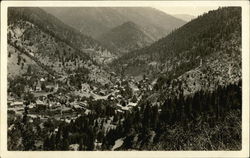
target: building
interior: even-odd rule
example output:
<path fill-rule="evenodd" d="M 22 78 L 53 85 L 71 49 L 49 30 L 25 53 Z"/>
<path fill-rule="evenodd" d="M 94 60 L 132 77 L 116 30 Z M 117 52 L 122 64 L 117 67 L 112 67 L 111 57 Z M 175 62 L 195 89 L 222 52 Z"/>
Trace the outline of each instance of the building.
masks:
<path fill-rule="evenodd" d="M 40 81 L 43 82 L 46 80 L 43 78 L 41 78 Z"/>
<path fill-rule="evenodd" d="M 44 110 L 48 107 L 47 106 L 43 101 L 37 100 L 36 103 L 36 108 L 41 109 L 39 110 Z"/>
<path fill-rule="evenodd" d="M 86 100 L 82 102 L 79 102 L 79 106 L 84 107 L 88 107 L 88 102 Z"/>
<path fill-rule="evenodd" d="M 42 90 L 41 86 L 41 82 L 39 81 L 38 81 L 35 87 L 36 92 L 37 91 L 41 91 Z"/>
<path fill-rule="evenodd" d="M 10 105 L 10 107 L 23 107 L 23 102 L 21 101 L 14 101 L 16 102 L 12 102 Z"/>

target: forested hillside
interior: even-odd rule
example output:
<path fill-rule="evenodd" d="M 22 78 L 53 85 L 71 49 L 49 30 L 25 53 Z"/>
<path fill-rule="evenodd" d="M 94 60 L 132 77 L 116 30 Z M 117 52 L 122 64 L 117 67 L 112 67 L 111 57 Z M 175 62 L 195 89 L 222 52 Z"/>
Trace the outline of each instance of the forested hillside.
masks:
<path fill-rule="evenodd" d="M 75 49 L 82 54 L 87 54 L 92 53 L 91 56 L 99 62 L 98 58 L 102 58 L 99 60 L 103 60 L 103 58 L 107 58 L 108 55 L 111 59 L 114 55 L 107 50 L 97 41 L 88 36 L 85 35 L 74 29 L 73 28 L 66 25 L 52 15 L 46 12 L 39 8 L 33 8 L 29 7 L 25 8 L 18 7 L 20 8 L 9 8 L 8 11 L 8 16 L 10 17 L 8 21 L 9 25 L 18 21 L 27 21 L 38 27 L 45 33 Z"/>
<path fill-rule="evenodd" d="M 108 143 L 114 144 L 116 139 L 120 138 L 124 144 L 116 150 L 226 150 L 240 150 L 242 146 L 241 145 L 241 108 L 242 104 L 241 95 L 242 90 L 241 85 L 241 81 L 224 87 L 219 86 L 215 91 L 211 92 L 200 91 L 195 93 L 193 96 L 185 97 L 181 95 L 178 97 L 166 99 L 164 103 L 159 105 L 153 105 L 149 102 L 140 104 L 140 106 L 133 110 L 133 112 L 127 115 L 122 125 L 119 125 L 115 130 L 111 130 L 108 134 L 109 138 Z"/>
<path fill-rule="evenodd" d="M 105 33 L 99 37 L 98 36 L 98 40 L 102 43 L 107 47 L 112 50 L 122 53 L 127 53 L 134 50 L 142 48 L 151 44 L 154 40 L 144 32 L 141 29 L 141 28 L 134 23 L 129 21 L 130 22 L 126 22 L 112 29 L 106 33 Z"/>
<path fill-rule="evenodd" d="M 91 38 L 82 34 L 81 34 L 72 28 L 66 25 L 50 14 L 49 14 L 38 8 L 33 8 L 27 7 L 29 8 L 9 8 L 8 13 L 9 18 L 8 20 L 9 24 L 19 20 L 25 20 L 37 25 L 42 29 L 51 35 L 61 40 L 70 45 L 78 46 L 80 48 L 96 48 L 98 47 L 98 43 Z"/>
<path fill-rule="evenodd" d="M 8 51 L 9 63 L 13 63 L 13 65 L 8 64 L 9 77 L 13 77 L 27 73 L 28 66 L 34 72 L 40 69 L 40 73 L 44 74 L 48 73 L 56 77 L 63 76 L 67 76 L 78 71 L 79 68 L 85 71 L 85 72 L 88 77 L 83 77 L 87 80 L 98 81 L 106 83 L 109 82 L 107 78 L 109 75 L 98 65 L 103 63 L 107 58 L 111 60 L 115 56 L 105 49 L 97 42 L 90 37 L 83 35 L 72 28 L 64 24 L 51 15 L 38 8 L 9 8 L 8 13 L 9 18 L 8 25 Z M 29 66 L 29 62 L 29 61 L 37 67 Z M 24 62 L 23 58 L 27 60 L 28 62 Z"/>
<path fill-rule="evenodd" d="M 193 92 L 198 90 L 197 86 L 207 88 L 209 89 L 217 84 L 225 84 L 231 82 L 238 81 L 241 76 L 241 9 L 236 7 L 228 7 L 209 12 L 193 20 L 182 27 L 174 31 L 164 38 L 149 46 L 124 55 L 124 56 L 114 61 L 113 66 L 116 70 L 118 72 L 136 76 L 141 75 L 147 75 L 152 78 L 159 78 L 155 88 L 159 89 L 166 89 L 166 87 L 171 85 L 166 83 L 182 81 L 190 83 L 181 83 Z"/>

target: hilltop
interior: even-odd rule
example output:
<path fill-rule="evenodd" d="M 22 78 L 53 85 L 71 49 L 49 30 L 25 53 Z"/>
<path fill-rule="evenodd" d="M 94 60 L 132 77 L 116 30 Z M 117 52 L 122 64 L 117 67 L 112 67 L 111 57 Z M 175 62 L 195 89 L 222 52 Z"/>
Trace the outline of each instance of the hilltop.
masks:
<path fill-rule="evenodd" d="M 163 37 L 169 33 L 173 30 L 181 26 L 186 23 L 186 22 L 171 15 L 165 13 L 156 9 L 148 7 L 76 7 L 72 8 L 42 8 L 47 12 L 52 14 L 61 20 L 65 23 L 75 28 L 81 32 L 90 36 L 96 38 L 107 32 L 111 29 L 120 25 L 128 21 L 130 21 L 136 24 L 140 27 L 155 41 Z"/>
<path fill-rule="evenodd" d="M 99 37 L 98 38 L 99 41 L 109 48 L 109 49 L 118 51 L 119 52 L 126 53 L 137 49 L 142 48 L 149 45 L 149 44 L 153 43 L 153 39 L 152 39 L 142 31 L 141 30 L 139 26 L 138 27 L 135 23 L 128 21 L 130 22 L 126 22 L 112 29 L 106 33 L 105 33 Z"/>
<path fill-rule="evenodd" d="M 197 86 L 204 88 L 203 82 L 208 83 L 210 88 L 217 84 L 226 84 L 231 82 L 238 81 L 241 76 L 241 26 L 240 9 L 236 7 L 232 8 L 221 8 L 217 10 L 209 12 L 195 19 L 174 31 L 167 36 L 147 47 L 126 54 L 112 63 L 115 65 L 118 64 L 124 66 L 114 66 L 118 72 L 122 72 L 128 75 L 140 76 L 147 75 L 153 79 L 158 79 L 157 88 L 164 89 L 163 87 L 170 86 L 168 83 L 174 79 L 188 82 L 188 89 L 193 89 L 192 83 L 196 88 L 196 90 L 190 90 L 191 93 L 197 90 Z"/>

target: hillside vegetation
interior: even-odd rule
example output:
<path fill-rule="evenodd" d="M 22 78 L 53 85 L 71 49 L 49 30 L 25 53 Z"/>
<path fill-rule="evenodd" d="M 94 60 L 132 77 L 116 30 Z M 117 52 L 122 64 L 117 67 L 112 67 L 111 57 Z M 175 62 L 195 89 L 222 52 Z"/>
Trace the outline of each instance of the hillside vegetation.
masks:
<path fill-rule="evenodd" d="M 8 42 L 9 48 L 13 48 L 17 51 L 8 50 L 11 58 L 11 54 L 19 52 L 20 56 L 24 56 L 30 60 L 42 69 L 41 74 L 48 73 L 56 77 L 62 76 L 66 77 L 71 74 L 74 74 L 79 68 L 81 69 L 88 70 L 85 75 L 89 77 L 87 80 L 94 81 L 103 82 L 103 84 L 109 82 L 107 78 L 109 75 L 98 64 L 103 64 L 106 54 L 111 61 L 113 57 L 113 54 L 104 49 L 93 39 L 80 33 L 64 24 L 51 15 L 38 8 L 9 8 L 8 13 L 9 18 L 8 25 Z M 24 71 L 17 72 L 18 64 L 13 64 L 8 70 L 9 76 L 16 76 L 21 75 L 26 72 L 26 69 L 30 63 L 22 63 Z M 32 67 L 32 71 L 34 72 L 37 70 Z M 11 63 L 11 60 L 7 61 Z"/>
<path fill-rule="evenodd" d="M 231 82 L 238 81 L 241 76 L 241 9 L 236 7 L 230 7 L 228 8 L 222 8 L 205 14 L 193 20 L 185 25 L 174 31 L 164 38 L 147 47 L 132 52 L 125 55 L 113 62 L 113 66 L 116 70 L 118 72 L 136 76 L 141 75 L 147 75 L 152 78 L 158 78 L 157 89 L 166 88 L 168 82 L 172 81 L 174 79 L 184 81 L 189 81 L 195 86 L 197 82 L 202 88 L 205 83 L 209 84 L 208 88 L 217 84 L 225 84 Z M 187 87 L 191 88 L 192 84 Z"/>
<path fill-rule="evenodd" d="M 8 21 L 9 25 L 15 22 L 20 20 L 27 21 L 39 27 L 43 32 L 48 34 L 54 38 L 72 47 L 82 54 L 89 54 L 91 51 L 91 57 L 95 60 L 99 62 L 99 60 L 103 61 L 103 58 L 107 58 L 107 56 L 112 59 L 114 56 L 115 58 L 114 54 L 110 53 L 106 48 L 102 47 L 100 43 L 92 38 L 81 33 L 75 29 L 67 25 L 66 25 L 55 17 L 50 14 L 39 8 L 31 8 L 33 7 L 23 8 L 19 7 L 17 8 L 9 8 L 8 11 L 8 15 L 10 18 Z"/>
<path fill-rule="evenodd" d="M 93 39 L 78 32 L 74 36 L 74 30 L 38 8 L 17 8 L 17 10 L 10 8 L 9 12 L 10 20 L 8 24 L 8 144 L 8 150 L 35 151 L 33 150 L 49 151 L 76 150 L 80 151 L 107 150 L 156 150 L 160 151 L 203 150 L 242 150 L 242 87 L 242 40 L 241 7 L 224 7 L 204 14 L 175 30 L 165 37 L 150 45 L 151 37 L 139 23 L 126 21 L 106 34 L 100 44 Z M 76 9 L 76 15 L 89 11 L 88 15 L 93 18 L 92 24 L 99 28 L 97 21 L 102 24 L 106 24 L 104 16 L 108 12 L 115 23 L 120 14 L 112 14 L 116 8 L 96 8 L 79 12 L 78 8 L 69 8 L 69 10 Z M 150 19 L 151 9 L 143 15 L 132 8 L 128 14 L 132 16 L 135 12 Z M 126 12 L 128 8 L 119 8 L 119 13 Z M 96 14 L 101 12 L 100 19 L 96 21 Z M 44 20 L 42 16 L 50 16 Z"/>
<path fill-rule="evenodd" d="M 153 43 L 153 39 L 152 39 L 146 34 L 142 31 L 141 32 L 141 28 L 134 23 L 132 22 L 126 22 L 121 25 L 116 27 L 105 33 L 99 37 L 98 36 L 98 40 L 102 43 L 107 47 L 112 50 L 117 51 L 123 53 L 127 53 L 134 50 L 142 48 L 149 45 L 149 44 Z"/>

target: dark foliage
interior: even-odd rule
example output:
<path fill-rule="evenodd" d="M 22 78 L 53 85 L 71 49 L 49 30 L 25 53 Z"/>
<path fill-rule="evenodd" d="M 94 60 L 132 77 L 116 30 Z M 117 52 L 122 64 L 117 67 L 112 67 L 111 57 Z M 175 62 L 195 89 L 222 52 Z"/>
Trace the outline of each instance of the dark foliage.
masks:
<path fill-rule="evenodd" d="M 207 13 L 193 20 L 181 27 L 173 31 L 167 36 L 161 39 L 149 46 L 126 54 L 121 57 L 113 62 L 112 65 L 120 65 L 118 66 L 112 66 L 119 72 L 119 68 L 122 66 L 126 67 L 122 70 L 126 70 L 125 74 L 126 73 L 134 75 L 138 75 L 137 69 L 140 69 L 140 74 L 143 73 L 145 74 L 150 68 L 149 63 L 153 61 L 158 62 L 160 66 L 154 69 L 154 74 L 158 75 L 164 68 L 168 69 L 171 65 L 175 70 L 177 67 L 180 75 L 190 69 L 197 67 L 197 57 L 205 58 L 205 57 L 222 50 L 221 45 L 225 43 L 222 41 L 227 41 L 232 38 L 233 38 L 232 34 L 234 33 L 240 37 L 241 35 L 241 7 L 224 7 L 214 11 L 210 11 Z M 186 64 L 185 66 L 185 61 L 190 61 Z M 181 62 L 181 64 L 177 65 L 177 62 Z M 178 67 L 182 64 L 182 68 Z M 166 62 L 170 62 L 167 64 Z"/>
<path fill-rule="evenodd" d="M 120 133 L 121 137 L 125 137 L 127 143 L 120 148 L 120 150 L 136 149 L 143 150 L 155 150 L 152 146 L 157 146 L 157 150 L 208 150 L 231 149 L 241 149 L 241 131 L 237 131 L 241 129 L 241 108 L 242 104 L 241 91 L 241 82 L 224 87 L 220 86 L 215 92 L 207 92 L 201 91 L 197 92 L 192 96 L 185 98 L 182 96 L 165 100 L 164 104 L 159 107 L 150 105 L 150 103 L 142 104 L 139 112 L 135 110 L 125 118 L 125 120 L 121 127 L 117 128 L 117 130 L 123 129 L 125 133 Z M 200 143 L 191 145 L 195 139 L 199 139 Z M 233 117 L 234 123 L 230 122 L 229 117 Z M 178 137 L 173 132 L 181 132 Z M 130 130 L 139 132 L 129 134 Z M 135 137 L 137 137 L 138 141 L 133 141 Z M 205 134 L 211 134 L 206 138 Z M 230 137 L 225 135 L 231 133 Z M 222 130 L 226 128 L 226 132 Z M 149 139 L 152 137 L 153 141 Z M 205 143 L 207 146 L 203 146 Z"/>

